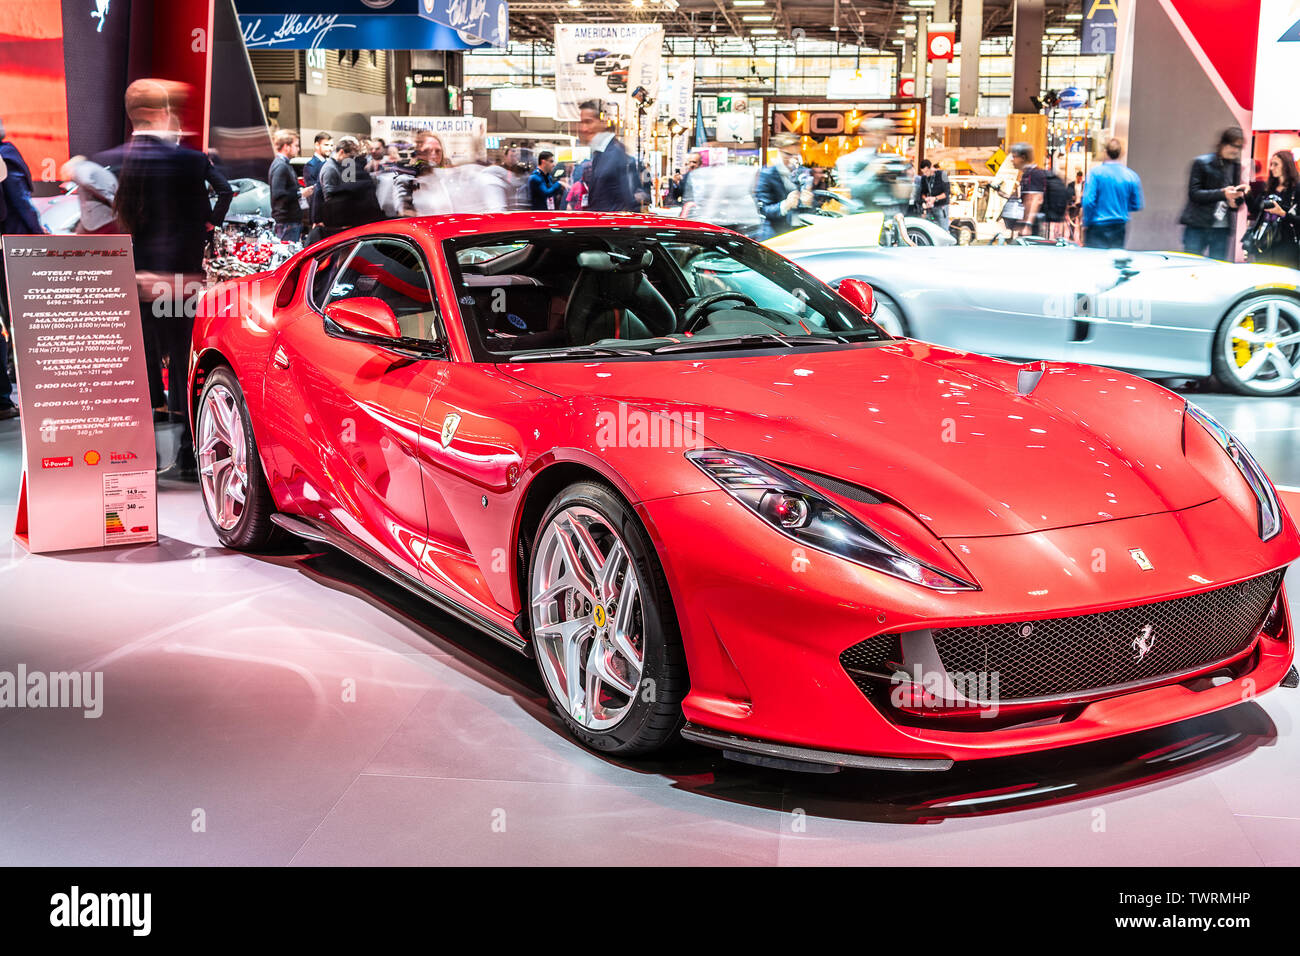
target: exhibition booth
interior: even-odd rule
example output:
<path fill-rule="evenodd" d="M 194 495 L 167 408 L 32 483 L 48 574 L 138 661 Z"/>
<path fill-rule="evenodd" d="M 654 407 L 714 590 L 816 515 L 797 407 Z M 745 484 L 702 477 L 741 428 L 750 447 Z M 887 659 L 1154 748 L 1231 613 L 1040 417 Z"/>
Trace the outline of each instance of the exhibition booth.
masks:
<path fill-rule="evenodd" d="M 1290 566 L 1300 555 L 1300 268 L 1172 253 L 1188 191 L 1182 168 L 1235 123 L 1258 158 L 1300 145 L 1290 66 L 1300 41 L 1295 4 L 1187 0 L 1047 5 L 1114 63 L 1105 96 L 1069 95 L 966 123 L 913 74 L 840 75 L 824 90 L 711 91 L 668 35 L 678 4 L 541 8 L 495 0 L 316 0 L 310 13 L 276 0 L 114 0 L 113 5 L 22 0 L 0 10 L 0 135 L 51 194 L 71 156 L 113 156 L 107 228 L 9 232 L 0 237 L 18 413 L 0 422 L 0 863 L 34 866 L 688 865 L 1239 866 L 1300 864 L 1299 708 Z M 1126 247 L 1086 247 L 1034 229 L 1031 141 L 1060 174 L 1100 176 L 1087 149 L 1118 134 L 1144 187 Z M 553 27 L 548 85 L 471 87 L 465 59 L 510 47 L 513 16 Z M 583 171 L 590 204 L 486 207 L 486 187 L 554 190 L 547 158 Z M 370 184 L 375 215 L 343 226 L 315 216 L 304 189 Z M 748 228 L 697 213 L 712 167 L 740 169 Z M 376 142 L 338 150 L 310 183 L 286 130 L 315 128 Z M 684 167 L 693 152 L 703 171 L 673 209 L 653 209 L 644 182 Z M 985 173 L 1009 171 L 1022 214 L 995 215 Z M 953 60 L 946 3 L 908 39 L 943 37 L 930 60 Z M 818 172 L 851 169 L 884 191 L 819 189 Z M 194 239 L 206 271 L 146 265 Z M 870 5 L 890 40 L 918 14 Z M 158 77 L 132 118 L 122 108 L 129 83 Z M 438 189 L 464 203 L 432 216 L 416 203 Z M 379 202 L 379 178 L 406 197 L 395 215 Z M 917 179 L 930 159 L 948 164 L 953 179 Z M 41 917 L 69 923 L 73 892 Z M 1232 897 L 1205 902 L 1205 913 L 1237 915 Z M 41 213 L 92 191 L 81 179 Z"/>

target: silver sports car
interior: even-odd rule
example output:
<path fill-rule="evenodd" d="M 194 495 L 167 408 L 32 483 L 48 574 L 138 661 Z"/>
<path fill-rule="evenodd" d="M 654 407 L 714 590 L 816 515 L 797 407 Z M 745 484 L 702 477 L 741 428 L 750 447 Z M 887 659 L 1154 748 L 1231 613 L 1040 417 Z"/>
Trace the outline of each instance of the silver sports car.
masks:
<path fill-rule="evenodd" d="M 1008 358 L 1076 361 L 1124 369 L 1152 378 L 1213 378 L 1223 387 L 1246 395 L 1284 395 L 1300 390 L 1300 271 L 1265 265 L 1229 264 L 1173 252 L 1103 251 L 1047 244 L 968 247 L 880 246 L 881 227 L 866 215 L 834 220 L 788 233 L 766 243 L 832 285 L 849 276 L 866 280 L 876 291 L 876 320 L 895 333 L 935 343 Z"/>

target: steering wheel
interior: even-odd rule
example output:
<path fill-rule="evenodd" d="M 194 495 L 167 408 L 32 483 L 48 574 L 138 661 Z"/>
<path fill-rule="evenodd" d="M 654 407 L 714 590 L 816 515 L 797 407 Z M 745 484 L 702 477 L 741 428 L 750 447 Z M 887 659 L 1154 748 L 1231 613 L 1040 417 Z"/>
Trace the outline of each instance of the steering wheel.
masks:
<path fill-rule="evenodd" d="M 686 311 L 683 321 L 683 332 L 695 332 L 697 327 L 706 324 L 699 320 L 707 318 L 706 311 L 718 302 L 732 300 L 751 307 L 757 307 L 757 303 L 749 296 L 741 292 L 725 290 L 716 293 L 710 294 L 692 304 Z"/>

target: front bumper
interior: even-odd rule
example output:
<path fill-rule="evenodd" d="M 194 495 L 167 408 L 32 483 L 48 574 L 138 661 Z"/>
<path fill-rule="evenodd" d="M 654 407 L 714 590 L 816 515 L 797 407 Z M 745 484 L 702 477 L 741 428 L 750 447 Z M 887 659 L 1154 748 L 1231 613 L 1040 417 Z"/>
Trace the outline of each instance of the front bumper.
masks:
<path fill-rule="evenodd" d="M 815 752 L 928 761 L 951 761 L 1008 756 L 1089 742 L 1169 724 L 1244 702 L 1280 683 L 1291 665 L 1295 649 L 1287 608 L 1276 637 L 1259 637 L 1230 679 L 1178 681 L 1094 696 L 1045 721 L 1040 713 L 1020 723 L 945 722 L 941 717 L 910 726 L 868 700 L 838 660 L 843 650 L 877 634 L 1093 613 L 1207 591 L 1283 568 L 1300 554 L 1292 524 L 1271 542 L 1261 542 L 1228 504 L 1217 500 L 1182 511 L 1016 536 L 949 540 L 945 543 L 982 585 L 979 592 L 943 593 L 925 590 L 817 551 L 798 552 L 792 542 L 763 525 L 722 491 L 647 501 L 638 506 L 654 537 L 677 608 L 691 676 L 691 690 L 683 704 L 687 721 L 704 732 L 793 747 Z M 1140 547 L 1155 570 L 1142 570 L 1129 554 Z"/>

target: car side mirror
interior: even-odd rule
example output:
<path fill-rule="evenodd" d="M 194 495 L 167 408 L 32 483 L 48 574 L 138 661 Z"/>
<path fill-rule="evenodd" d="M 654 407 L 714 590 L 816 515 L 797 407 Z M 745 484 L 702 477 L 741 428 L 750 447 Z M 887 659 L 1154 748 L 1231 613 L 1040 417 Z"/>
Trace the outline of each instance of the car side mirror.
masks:
<path fill-rule="evenodd" d="M 838 287 L 839 294 L 847 300 L 869 318 L 873 317 L 876 307 L 874 291 L 871 285 L 862 279 L 847 278 L 841 281 Z"/>
<path fill-rule="evenodd" d="M 356 297 L 338 301 L 327 305 L 324 311 L 325 316 L 346 332 L 373 337 L 399 338 L 402 334 L 398 320 L 388 303 L 376 297 Z"/>

